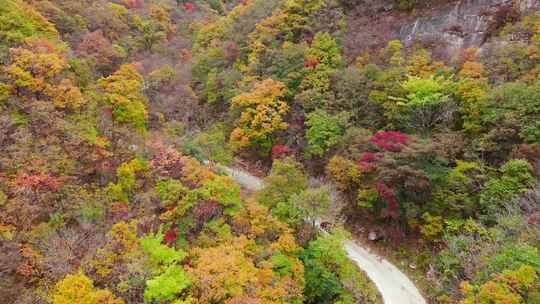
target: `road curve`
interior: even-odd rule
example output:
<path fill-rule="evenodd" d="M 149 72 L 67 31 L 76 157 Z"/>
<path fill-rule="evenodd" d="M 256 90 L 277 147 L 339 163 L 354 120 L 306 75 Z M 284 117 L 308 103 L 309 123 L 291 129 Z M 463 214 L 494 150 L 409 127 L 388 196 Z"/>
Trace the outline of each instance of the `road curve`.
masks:
<path fill-rule="evenodd" d="M 345 242 L 345 248 L 349 258 L 357 264 L 359 268 L 363 270 L 374 283 L 381 294 L 385 304 L 426 304 L 425 300 L 411 280 L 395 266 L 386 260 L 376 255 L 361 247 L 355 242 L 349 240 Z"/>
<path fill-rule="evenodd" d="M 426 304 L 425 300 L 412 281 L 402 272 L 395 266 L 385 259 L 374 254 L 362 247 L 352 240 L 347 240 L 344 245 L 349 258 L 357 264 L 359 268 L 363 270 L 374 283 L 381 294 L 385 304 Z M 217 167 L 228 175 L 235 179 L 237 183 L 248 190 L 257 191 L 264 188 L 264 183 L 260 178 L 256 177 L 241 169 L 227 167 L 219 165 Z"/>

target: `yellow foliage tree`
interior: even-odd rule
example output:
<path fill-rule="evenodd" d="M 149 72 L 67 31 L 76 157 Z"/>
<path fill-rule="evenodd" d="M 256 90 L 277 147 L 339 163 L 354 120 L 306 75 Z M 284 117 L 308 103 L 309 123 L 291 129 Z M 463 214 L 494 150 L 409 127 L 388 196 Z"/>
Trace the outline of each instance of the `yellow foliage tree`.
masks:
<path fill-rule="evenodd" d="M 10 64 L 5 67 L 4 71 L 8 79 L 8 87 L 12 94 L 19 96 L 25 100 L 47 100 L 52 102 L 56 108 L 63 109 L 77 109 L 84 103 L 84 99 L 78 87 L 74 86 L 71 79 L 62 76 L 69 67 L 64 58 L 57 48 L 51 43 L 45 40 L 40 40 L 32 39 L 27 41 L 24 47 L 10 49 Z"/>
<path fill-rule="evenodd" d="M 280 130 L 284 130 L 288 128 L 288 124 L 283 120 L 283 116 L 288 112 L 289 108 L 286 102 L 282 100 L 285 93 L 285 84 L 271 79 L 267 79 L 263 81 L 256 83 L 252 91 L 240 94 L 232 99 L 232 108 L 241 110 L 240 118 L 236 122 L 236 127 L 229 138 L 234 148 L 239 149 L 255 146 L 262 148 L 263 151 L 269 151 L 272 144 L 272 137 L 275 132 Z"/>
<path fill-rule="evenodd" d="M 72 275 L 68 275 L 62 280 L 56 284 L 52 296 L 52 304 L 75 304 L 73 303 L 82 304 L 124 304 L 122 300 L 116 298 L 109 290 L 97 289 L 94 288 L 92 280 L 82 273 Z"/>
<path fill-rule="evenodd" d="M 197 250 L 198 259 L 194 268 L 187 269 L 189 274 L 194 283 L 193 286 L 197 286 L 195 293 L 201 304 L 206 303 L 217 303 L 229 297 L 235 297 L 245 295 L 247 289 L 251 286 L 255 286 L 257 279 L 257 269 L 244 251 L 250 242 L 244 237 L 240 237 L 227 244 L 215 247 Z"/>
<path fill-rule="evenodd" d="M 102 92 L 102 98 L 104 102 L 112 107 L 113 116 L 115 120 L 121 123 L 127 123 L 131 124 L 140 130 L 145 130 L 147 111 L 145 106 L 146 100 L 142 92 L 143 88 L 143 78 L 136 70 L 133 65 L 126 64 L 121 66 L 118 71 L 107 77 L 98 80 L 98 85 Z"/>
<path fill-rule="evenodd" d="M 460 302 L 460 304 L 510 304 L 533 303 L 538 303 L 533 299 L 528 299 L 533 296 L 533 291 L 540 287 L 538 279 L 538 275 L 533 267 L 525 265 L 516 270 L 506 270 L 499 274 L 495 274 L 491 280 L 480 286 L 475 286 L 465 281 L 460 285 L 462 293 L 467 297 Z"/>
<path fill-rule="evenodd" d="M 276 251 L 272 254 L 275 258 L 256 262 L 256 258 L 264 252 L 264 248 L 257 246 L 254 240 L 250 240 L 243 236 L 232 238 L 229 242 L 210 248 L 199 248 L 194 251 L 198 258 L 193 267 L 188 269 L 188 273 L 193 282 L 193 291 L 198 304 L 221 303 L 237 303 L 238 299 L 247 298 L 258 299 L 260 303 L 277 304 L 296 302 L 302 300 L 303 274 L 303 266 L 297 257 L 284 255 L 281 251 Z M 286 244 L 284 250 L 296 248 L 295 244 Z M 287 243 L 295 241 L 290 239 L 281 241 Z"/>
<path fill-rule="evenodd" d="M 462 105 L 460 110 L 463 115 L 463 125 L 466 130 L 473 132 L 478 131 L 482 127 L 479 125 L 480 111 L 482 107 L 484 99 L 489 88 L 487 77 L 485 75 L 485 70 L 483 64 L 472 61 L 466 61 L 463 65 L 459 73 L 460 80 L 457 85 L 458 95 L 462 102 Z"/>
<path fill-rule="evenodd" d="M 361 172 L 353 161 L 347 159 L 339 156 L 334 156 L 327 165 L 325 169 L 327 174 L 331 179 L 335 181 L 339 189 L 344 191 L 356 187 L 361 179 Z"/>
<path fill-rule="evenodd" d="M 136 257 L 141 253 L 137 236 L 137 222 L 133 221 L 128 223 L 124 222 L 120 222 L 113 225 L 107 235 L 107 242 L 104 247 L 97 250 L 96 258 L 91 261 L 90 265 L 97 274 L 102 277 L 106 277 L 114 272 L 114 266 Z"/>

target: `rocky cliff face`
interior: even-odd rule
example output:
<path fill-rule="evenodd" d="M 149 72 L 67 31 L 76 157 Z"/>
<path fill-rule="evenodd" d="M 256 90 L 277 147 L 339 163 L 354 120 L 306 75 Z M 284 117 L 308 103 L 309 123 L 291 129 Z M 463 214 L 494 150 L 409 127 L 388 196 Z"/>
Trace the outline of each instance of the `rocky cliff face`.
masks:
<path fill-rule="evenodd" d="M 346 48 L 351 48 L 349 55 L 358 55 L 364 50 L 382 46 L 385 41 L 392 39 L 400 39 L 405 46 L 409 46 L 415 43 L 421 43 L 432 49 L 437 57 L 450 58 L 460 49 L 472 47 L 479 47 L 486 42 L 497 18 L 504 19 L 511 18 L 513 14 L 529 14 L 540 9 L 540 0 L 461 0 L 457 1 L 435 1 L 430 7 L 426 7 L 420 10 L 414 15 L 395 11 L 387 1 L 366 1 L 366 5 L 370 10 L 355 11 L 349 18 L 349 30 L 346 41 Z"/>
<path fill-rule="evenodd" d="M 490 33 L 490 29 L 497 18 L 511 18 L 511 16 L 503 16 L 503 14 L 511 14 L 515 13 L 526 14 L 536 9 L 540 9 L 540 0 L 524 0 L 517 3 L 507 0 L 463 0 L 442 6 L 435 10 L 431 16 L 420 17 L 412 22 L 401 27 L 399 35 L 400 40 L 407 46 L 418 40 L 430 40 L 442 42 L 440 47 L 444 47 L 445 51 L 450 55 L 456 51 L 465 48 L 481 46 L 487 39 Z M 512 11 L 514 7 L 516 10 Z"/>

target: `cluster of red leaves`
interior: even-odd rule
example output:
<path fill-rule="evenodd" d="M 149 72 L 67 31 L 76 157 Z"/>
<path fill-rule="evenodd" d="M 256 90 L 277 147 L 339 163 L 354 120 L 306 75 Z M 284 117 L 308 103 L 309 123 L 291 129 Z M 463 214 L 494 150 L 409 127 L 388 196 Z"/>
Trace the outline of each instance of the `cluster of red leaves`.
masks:
<path fill-rule="evenodd" d="M 307 68 L 313 68 L 317 67 L 319 63 L 317 59 L 313 58 L 309 58 L 305 60 L 304 67 Z"/>
<path fill-rule="evenodd" d="M 192 12 L 196 10 L 197 8 L 195 4 L 191 2 L 187 2 L 183 4 L 183 7 L 185 11 Z"/>
<path fill-rule="evenodd" d="M 138 8 L 142 8 L 142 1 L 138 0 L 126 0 L 125 4 L 127 8 L 132 9 Z"/>
<path fill-rule="evenodd" d="M 170 245 L 177 239 L 179 233 L 178 228 L 171 228 L 165 233 L 164 237 L 163 241 L 164 239 L 165 244 Z"/>
<path fill-rule="evenodd" d="M 406 146 L 409 141 L 409 137 L 401 132 L 395 131 L 380 131 L 374 135 L 370 138 L 370 142 L 372 143 L 380 149 L 392 152 L 401 152 L 404 147 Z"/>
<path fill-rule="evenodd" d="M 55 177 L 48 174 L 40 173 L 31 174 L 23 173 L 19 173 L 16 177 L 14 181 L 14 185 L 17 191 L 22 191 L 28 189 L 30 189 L 35 192 L 39 192 L 50 191 L 57 192 L 63 185 L 67 178 L 65 177 Z"/>
<path fill-rule="evenodd" d="M 387 207 L 381 211 L 381 217 L 386 218 L 390 218 L 395 220 L 399 218 L 399 212 L 398 207 L 399 209 L 398 201 L 395 192 L 395 190 L 389 187 L 383 182 L 378 182 L 375 187 L 377 192 L 383 199 L 387 204 Z"/>
<path fill-rule="evenodd" d="M 190 50 L 186 49 L 181 49 L 180 52 L 180 58 L 182 62 L 186 62 L 192 59 L 192 54 Z"/>
<path fill-rule="evenodd" d="M 357 163 L 358 168 L 363 172 L 371 172 L 375 170 L 376 168 L 375 163 L 379 160 L 384 157 L 384 153 L 378 153 L 366 152 L 362 154 L 362 157 Z"/>
<path fill-rule="evenodd" d="M 273 146 L 271 152 L 271 156 L 273 160 L 278 159 L 279 159 L 292 155 L 294 152 L 294 150 L 284 145 L 278 144 Z"/>

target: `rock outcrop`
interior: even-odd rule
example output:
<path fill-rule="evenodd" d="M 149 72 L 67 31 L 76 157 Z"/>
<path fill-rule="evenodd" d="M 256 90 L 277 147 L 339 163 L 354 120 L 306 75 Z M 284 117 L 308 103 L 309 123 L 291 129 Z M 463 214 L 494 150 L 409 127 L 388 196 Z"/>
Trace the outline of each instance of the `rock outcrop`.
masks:
<path fill-rule="evenodd" d="M 540 0 L 524 0 L 520 1 L 498 0 L 463 0 L 451 3 L 442 6 L 434 10 L 432 15 L 418 18 L 412 22 L 401 27 L 399 37 L 402 42 L 406 45 L 410 45 L 416 41 L 420 40 L 437 42 L 439 48 L 444 48 L 446 55 L 450 55 L 458 50 L 465 48 L 481 46 L 489 37 L 491 31 L 497 18 L 511 18 L 510 14 L 526 14 L 532 11 L 540 8 Z"/>
<path fill-rule="evenodd" d="M 351 59 L 360 54 L 364 51 L 382 47 L 383 43 L 391 39 L 399 39 L 406 47 L 418 43 L 423 44 L 433 50 L 436 57 L 449 59 L 461 49 L 472 47 L 480 47 L 488 40 L 498 21 L 506 20 L 516 14 L 521 15 L 533 13 L 540 9 L 540 0 L 473 0 L 441 1 L 433 0 L 432 4 L 418 10 L 413 14 L 400 12 L 391 6 L 392 1 L 367 1 L 349 14 L 349 27 L 346 39 L 346 54 Z"/>

